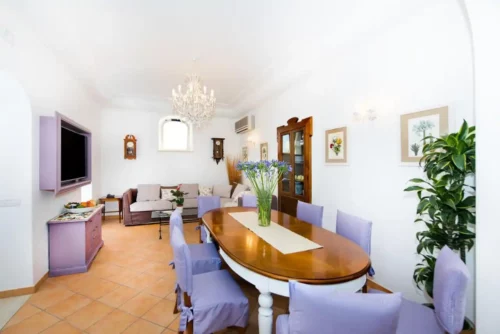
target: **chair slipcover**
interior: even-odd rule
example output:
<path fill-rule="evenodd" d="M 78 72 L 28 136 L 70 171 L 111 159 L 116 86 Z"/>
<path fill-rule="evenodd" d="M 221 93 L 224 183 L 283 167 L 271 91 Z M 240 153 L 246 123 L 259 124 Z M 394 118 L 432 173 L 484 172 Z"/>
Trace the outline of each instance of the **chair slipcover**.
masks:
<path fill-rule="evenodd" d="M 306 203 L 298 200 L 297 205 L 297 218 L 319 227 L 323 226 L 322 225 L 323 213 L 323 206 L 319 206 L 312 204 Z"/>
<path fill-rule="evenodd" d="M 464 262 L 452 250 L 445 246 L 440 252 L 436 263 L 434 275 L 433 289 L 433 293 L 435 312 L 438 322 L 446 331 L 452 334 L 458 333 L 462 330 L 464 322 L 466 307 L 466 297 L 467 287 L 470 277 L 468 270 Z"/>
<path fill-rule="evenodd" d="M 397 334 L 444 334 L 444 330 L 438 324 L 433 310 L 430 308 L 418 303 L 404 299 L 403 300 L 399 320 Z"/>
<path fill-rule="evenodd" d="M 178 299 L 178 308 L 181 312 L 179 331 L 184 331 L 188 321 L 193 321 L 194 334 L 202 334 L 215 332 L 231 326 L 246 327 L 248 321 L 249 307 L 248 300 L 239 287 L 227 271 L 223 270 L 196 275 L 192 273 L 191 255 L 183 236 L 177 227 L 174 227 L 172 238 L 172 246 L 174 250 L 174 259 L 176 268 L 177 280 L 177 286 L 180 295 L 185 291 L 191 298 L 192 307 L 185 306 L 183 298 Z"/>
<path fill-rule="evenodd" d="M 371 240 L 372 222 L 343 212 L 339 210 L 337 212 L 336 229 L 336 233 L 341 235 L 356 243 L 370 256 L 371 252 Z M 375 274 L 373 267 L 370 267 L 369 274 L 371 277 Z"/>
<path fill-rule="evenodd" d="M 246 194 L 242 196 L 242 207 L 257 207 L 257 199 L 255 195 L 250 195 Z"/>
<path fill-rule="evenodd" d="M 442 334 L 446 333 L 455 334 L 462 332 L 465 317 L 466 297 L 467 286 L 470 278 L 467 268 L 458 255 L 445 246 L 440 252 L 436 263 L 434 275 L 434 288 L 433 290 L 435 310 L 424 305 L 403 299 L 400 315 L 397 334 L 417 334 L 421 333 L 436 334 Z M 375 290 L 370 290 L 369 293 L 382 293 Z"/>
<path fill-rule="evenodd" d="M 190 251 L 193 268 L 192 267 L 193 276 L 198 274 L 216 270 L 219 270 L 222 262 L 216 248 L 214 244 L 208 243 L 204 244 L 191 244 L 187 245 Z M 176 209 L 172 214 L 170 218 L 170 240 L 172 244 L 173 229 L 178 228 L 183 234 L 183 223 L 182 218 L 179 212 Z"/>
<path fill-rule="evenodd" d="M 277 322 L 277 334 L 292 333 L 296 334 L 325 333 L 326 328 L 340 334 L 363 334 L 367 333 L 374 334 L 395 334 L 396 332 L 402 299 L 401 294 L 371 294 L 341 293 L 325 294 L 324 290 L 313 285 L 302 284 L 291 280 L 289 284 L 290 293 L 289 316 L 279 316 Z"/>
<path fill-rule="evenodd" d="M 198 196 L 198 218 L 200 218 L 207 212 L 221 207 L 220 206 L 221 201 L 220 196 Z M 206 230 L 203 225 L 200 225 L 201 233 L 201 239 L 203 243 L 206 243 L 207 239 L 207 234 Z"/>

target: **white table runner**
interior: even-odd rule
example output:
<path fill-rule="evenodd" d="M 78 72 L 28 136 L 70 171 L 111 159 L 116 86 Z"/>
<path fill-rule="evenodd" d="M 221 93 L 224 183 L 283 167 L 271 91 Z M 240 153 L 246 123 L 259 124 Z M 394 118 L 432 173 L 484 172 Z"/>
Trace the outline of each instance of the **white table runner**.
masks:
<path fill-rule="evenodd" d="M 287 229 L 280 225 L 273 222 L 267 227 L 258 226 L 258 216 L 256 212 L 233 212 L 235 213 L 228 213 L 241 224 L 249 229 L 271 245 L 283 254 L 288 254 L 315 249 L 324 247 L 300 235 Z"/>

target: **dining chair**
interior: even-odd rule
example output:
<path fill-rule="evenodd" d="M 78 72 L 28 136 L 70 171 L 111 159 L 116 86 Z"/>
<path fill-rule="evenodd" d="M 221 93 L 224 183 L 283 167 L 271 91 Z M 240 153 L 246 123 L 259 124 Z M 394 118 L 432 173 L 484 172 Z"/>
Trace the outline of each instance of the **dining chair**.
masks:
<path fill-rule="evenodd" d="M 357 244 L 370 256 L 371 252 L 371 240 L 372 222 L 344 212 L 337 209 L 336 229 L 336 233 L 352 241 Z M 375 275 L 374 267 L 370 267 L 368 274 L 371 276 Z"/>
<path fill-rule="evenodd" d="M 242 196 L 242 207 L 257 207 L 257 199 L 255 195 L 250 195 L 246 194 Z"/>
<path fill-rule="evenodd" d="M 188 247 L 190 249 L 193 268 L 192 269 L 193 274 L 195 275 L 212 271 L 219 270 L 222 262 L 219 255 L 217 250 L 214 244 L 210 243 L 204 244 L 189 244 Z M 175 210 L 172 214 L 170 218 L 170 241 L 172 244 L 172 236 L 174 228 L 177 227 L 183 234 L 183 224 L 182 217 L 179 211 Z"/>
<path fill-rule="evenodd" d="M 277 317 L 276 328 L 276 334 L 293 334 L 326 333 L 325 329 L 329 329 L 338 333 L 361 334 L 369 333 L 374 334 L 396 334 L 402 299 L 401 294 L 361 294 L 336 292 L 338 293 L 326 293 L 321 286 L 304 284 L 293 281 L 289 281 L 289 315 L 281 315 Z"/>
<path fill-rule="evenodd" d="M 459 256 L 446 246 L 439 253 L 435 266 L 433 285 L 433 294 L 434 310 L 418 303 L 403 299 L 397 334 L 417 334 L 421 333 L 432 334 L 444 334 L 445 332 L 451 334 L 457 334 L 461 332 L 463 328 L 465 316 L 467 287 L 470 280 L 470 275 L 466 266 Z"/>
<path fill-rule="evenodd" d="M 323 212 L 323 206 L 320 206 L 299 201 L 297 203 L 297 218 L 304 221 L 317 226 L 320 227 L 322 226 Z"/>
<path fill-rule="evenodd" d="M 198 196 L 198 218 L 202 218 L 203 215 L 207 212 L 215 209 L 220 208 L 220 196 Z M 200 225 L 196 228 L 200 230 L 200 237 L 202 242 L 205 243 L 207 242 L 208 234 L 206 229 L 200 221 Z"/>
<path fill-rule="evenodd" d="M 227 270 L 212 271 L 207 273 L 194 275 L 192 271 L 192 255 L 182 233 L 178 228 L 174 227 L 172 234 L 172 243 L 177 279 L 177 290 L 183 295 L 178 302 L 178 308 L 181 313 L 178 331 L 190 333 L 212 333 L 235 325 L 243 334 L 248 323 L 249 313 L 249 301 Z"/>

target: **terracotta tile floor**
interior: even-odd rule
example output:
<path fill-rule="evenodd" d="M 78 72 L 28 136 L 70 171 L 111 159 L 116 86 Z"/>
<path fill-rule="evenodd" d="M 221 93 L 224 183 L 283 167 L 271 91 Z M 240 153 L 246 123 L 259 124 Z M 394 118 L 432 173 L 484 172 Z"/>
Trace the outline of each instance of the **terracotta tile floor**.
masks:
<path fill-rule="evenodd" d="M 47 279 L 37 293 L 33 294 L 1 330 L 1 334 L 14 333 L 49 333 L 53 334 L 60 333 L 68 334 L 75 333 L 138 333 L 142 334 L 155 333 L 172 333 L 177 332 L 179 320 L 178 314 L 172 314 L 175 301 L 175 272 L 167 264 L 174 258 L 168 239 L 168 227 L 165 227 L 162 240 L 158 240 L 158 225 L 149 225 L 125 227 L 112 217 L 103 222 L 102 232 L 105 245 L 99 252 L 89 272 L 81 274 L 63 276 Z M 251 312 L 247 333 L 258 333 L 258 291 L 251 285 L 240 279 L 235 277 L 249 299 Z M 274 295 L 274 316 L 285 313 L 288 308 L 288 299 Z M 198 242 L 199 236 L 194 223 L 186 223 L 185 234 L 188 243 Z M 229 329 L 218 333 L 232 333 L 237 331 Z"/>

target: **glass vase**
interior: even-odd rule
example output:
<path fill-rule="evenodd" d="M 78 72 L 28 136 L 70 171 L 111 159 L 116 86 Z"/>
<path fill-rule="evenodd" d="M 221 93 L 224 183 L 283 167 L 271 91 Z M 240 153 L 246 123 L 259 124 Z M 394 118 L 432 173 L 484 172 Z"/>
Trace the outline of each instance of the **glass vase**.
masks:
<path fill-rule="evenodd" d="M 271 211 L 272 195 L 270 194 L 263 194 L 257 196 L 258 223 L 260 227 L 261 226 L 265 227 L 270 226 L 271 220 Z"/>

